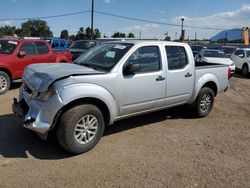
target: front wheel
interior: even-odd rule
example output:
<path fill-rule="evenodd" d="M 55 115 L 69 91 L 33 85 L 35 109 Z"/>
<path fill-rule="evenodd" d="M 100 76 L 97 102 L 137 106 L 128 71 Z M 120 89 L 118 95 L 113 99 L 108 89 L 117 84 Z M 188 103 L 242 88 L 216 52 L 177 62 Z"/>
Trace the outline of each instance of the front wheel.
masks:
<path fill-rule="evenodd" d="M 248 75 L 249 71 L 248 70 L 248 66 L 245 64 L 242 69 L 242 75 L 246 77 Z"/>
<path fill-rule="evenodd" d="M 10 78 L 8 74 L 2 71 L 0 71 L 0 95 L 1 95 L 5 93 L 9 90 L 11 83 L 11 82 Z"/>
<path fill-rule="evenodd" d="M 205 87 L 201 89 L 198 95 L 195 103 L 195 107 L 196 113 L 198 117 L 206 117 L 208 115 L 212 108 L 214 103 L 214 93 L 212 89 L 207 87 Z"/>
<path fill-rule="evenodd" d="M 57 131 L 57 138 L 59 143 L 63 148 L 69 152 L 74 154 L 78 154 L 86 152 L 93 148 L 99 141 L 103 134 L 105 126 L 103 116 L 100 110 L 96 106 L 89 104 L 84 104 L 72 108 L 65 112 L 62 116 L 59 123 Z"/>

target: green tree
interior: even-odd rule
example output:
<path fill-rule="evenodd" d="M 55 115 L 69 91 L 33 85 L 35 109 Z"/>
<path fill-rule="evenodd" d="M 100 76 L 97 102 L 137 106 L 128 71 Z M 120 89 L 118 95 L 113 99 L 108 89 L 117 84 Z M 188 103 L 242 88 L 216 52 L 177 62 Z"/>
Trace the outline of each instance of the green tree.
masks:
<path fill-rule="evenodd" d="M 51 37 L 53 36 L 52 31 L 51 31 L 49 26 L 48 26 L 46 21 L 40 20 L 29 20 L 26 22 L 22 23 L 21 28 L 24 35 L 30 37 Z"/>
<path fill-rule="evenodd" d="M 125 38 L 126 36 L 126 34 L 121 32 L 116 32 L 110 37 L 117 38 Z"/>
<path fill-rule="evenodd" d="M 135 35 L 134 34 L 130 32 L 127 36 L 129 38 L 135 38 Z"/>
<path fill-rule="evenodd" d="M 69 38 L 69 40 L 74 41 L 76 40 L 76 36 L 74 35 L 70 35 Z"/>
<path fill-rule="evenodd" d="M 91 37 L 92 35 L 92 31 L 90 27 L 87 27 L 85 30 L 85 39 L 91 40 L 89 39 L 93 38 Z"/>
<path fill-rule="evenodd" d="M 93 37 L 94 39 L 99 38 L 101 37 L 101 33 L 97 27 L 94 31 L 94 36 Z"/>
<path fill-rule="evenodd" d="M 81 40 L 85 39 L 85 31 L 83 27 L 82 27 L 80 28 L 79 29 L 79 30 L 76 35 L 75 40 Z"/>
<path fill-rule="evenodd" d="M 14 26 L 3 26 L 5 27 L 0 27 L 0 36 L 13 36 L 15 33 L 16 27 Z"/>
<path fill-rule="evenodd" d="M 69 35 L 68 30 L 62 30 L 60 36 L 60 38 L 67 39 L 69 38 Z"/>

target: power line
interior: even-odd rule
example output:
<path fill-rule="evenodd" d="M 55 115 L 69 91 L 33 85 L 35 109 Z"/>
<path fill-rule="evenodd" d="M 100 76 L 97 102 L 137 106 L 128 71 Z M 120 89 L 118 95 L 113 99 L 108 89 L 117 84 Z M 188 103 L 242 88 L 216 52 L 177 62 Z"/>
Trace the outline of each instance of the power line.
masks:
<path fill-rule="evenodd" d="M 104 12 L 98 11 L 94 11 L 97 13 L 104 15 L 120 18 L 131 20 L 144 22 L 148 23 L 152 23 L 162 25 L 172 26 L 181 27 L 181 24 L 176 24 L 161 22 L 149 20 L 142 19 L 130 17 L 118 15 Z M 199 29 L 212 30 L 216 30 L 220 31 L 225 29 L 224 27 L 223 29 L 221 28 L 205 27 L 200 27 L 192 26 L 184 25 L 184 27 L 189 28 Z"/>
<path fill-rule="evenodd" d="M 92 12 L 90 11 L 81 11 L 79 12 L 69 13 L 56 15 L 48 16 L 39 17 L 35 17 L 31 18 L 33 17 L 16 18 L 0 18 L 0 21 L 12 20 L 15 21 L 27 20 L 32 19 L 45 19 L 52 18 L 63 17 L 75 15 L 86 13 Z"/>
<path fill-rule="evenodd" d="M 93 11 L 99 14 L 106 15 L 108 16 L 120 18 L 130 20 L 138 21 L 147 23 L 151 23 L 155 24 L 171 26 L 177 27 L 181 27 L 181 24 L 176 24 L 161 22 L 149 20 L 137 18 L 125 16 L 113 14 L 105 12 L 97 11 Z M 68 16 L 77 15 L 85 13 L 89 13 L 92 11 L 90 10 L 86 11 L 82 11 L 70 13 L 55 15 L 50 16 L 34 17 L 14 18 L 0 18 L 0 21 L 4 21 L 9 20 L 17 21 L 33 19 L 47 19 L 60 17 L 64 17 Z M 212 30 L 216 30 L 218 31 L 225 30 L 225 28 L 204 27 L 200 27 L 194 26 L 184 25 L 184 27 L 189 28 L 197 29 Z"/>

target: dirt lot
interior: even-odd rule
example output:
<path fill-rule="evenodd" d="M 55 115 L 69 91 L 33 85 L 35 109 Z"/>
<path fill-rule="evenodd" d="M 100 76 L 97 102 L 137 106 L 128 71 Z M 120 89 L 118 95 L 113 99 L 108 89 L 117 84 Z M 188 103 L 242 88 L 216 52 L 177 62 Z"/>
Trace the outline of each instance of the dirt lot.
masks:
<path fill-rule="evenodd" d="M 21 122 L 11 114 L 11 106 L 12 98 L 18 96 L 18 89 L 14 89 L 0 97 L 0 187 L 213 187 L 250 187 L 250 79 L 237 76 L 231 79 L 232 86 L 231 90 L 216 97 L 214 109 L 207 118 L 195 119 L 185 108 L 176 108 L 146 115 L 119 122 L 105 130 L 105 135 L 94 149 L 87 153 L 76 156 L 72 156 L 66 153 L 59 147 L 54 139 L 47 141 L 40 140 L 31 132 L 21 127 Z"/>

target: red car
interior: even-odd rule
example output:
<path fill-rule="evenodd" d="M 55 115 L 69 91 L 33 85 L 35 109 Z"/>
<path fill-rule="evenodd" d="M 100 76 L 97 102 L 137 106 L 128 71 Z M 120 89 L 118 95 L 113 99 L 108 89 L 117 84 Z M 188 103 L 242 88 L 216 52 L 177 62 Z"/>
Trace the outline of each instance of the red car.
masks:
<path fill-rule="evenodd" d="M 48 42 L 44 40 L 34 39 L 24 39 L 20 40 L 16 39 L 12 40 L 8 39 L 0 39 L 0 95 L 6 93 L 9 89 L 13 81 L 16 81 L 21 79 L 24 70 L 26 66 L 30 64 L 39 63 L 46 63 L 50 62 L 53 63 L 58 62 L 64 63 L 69 62 L 67 63 L 72 63 L 72 56 L 70 51 L 61 51 L 55 52 L 50 46 Z"/>

